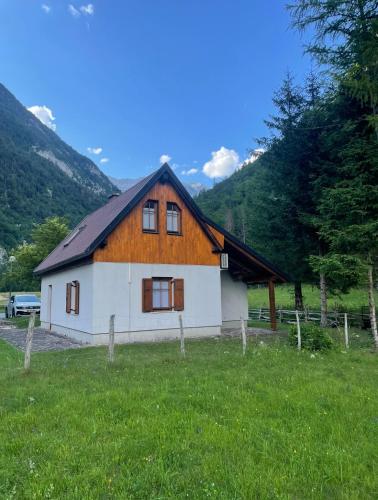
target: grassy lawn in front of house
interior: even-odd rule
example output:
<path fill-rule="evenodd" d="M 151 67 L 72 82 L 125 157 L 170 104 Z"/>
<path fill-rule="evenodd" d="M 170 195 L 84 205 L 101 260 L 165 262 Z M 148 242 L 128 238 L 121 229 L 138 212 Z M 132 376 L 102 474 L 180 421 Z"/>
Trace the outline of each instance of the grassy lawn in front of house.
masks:
<path fill-rule="evenodd" d="M 22 354 L 0 340 L 0 498 L 131 498 L 135 499 L 202 498 L 230 499 L 249 498 L 378 498 L 378 460 L 376 444 L 378 439 L 378 357 L 368 349 L 353 348 L 346 352 L 338 348 L 324 354 L 314 354 L 289 348 L 285 336 L 248 338 L 248 353 L 243 359 L 239 339 L 187 341 L 187 358 L 180 359 L 178 342 L 116 346 L 116 362 L 111 366 L 106 362 L 106 348 L 87 348 L 60 352 L 32 354 L 32 370 L 25 375 L 22 368 Z"/>

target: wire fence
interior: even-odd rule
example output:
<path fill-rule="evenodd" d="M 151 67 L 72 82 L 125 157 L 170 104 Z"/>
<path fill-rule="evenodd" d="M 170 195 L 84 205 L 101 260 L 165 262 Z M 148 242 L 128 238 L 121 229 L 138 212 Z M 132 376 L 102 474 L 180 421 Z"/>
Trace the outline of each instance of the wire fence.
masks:
<path fill-rule="evenodd" d="M 331 327 L 336 327 L 343 326 L 344 324 L 345 313 L 347 313 L 349 325 L 357 328 L 366 329 L 370 328 L 370 316 L 366 308 L 361 308 L 361 310 L 343 311 L 336 310 L 327 312 L 327 324 Z M 248 313 L 248 321 L 271 322 L 270 309 L 268 308 L 249 308 Z M 277 321 L 281 323 L 295 324 L 297 311 L 293 310 L 283 309 L 277 308 L 275 316 Z M 321 316 L 321 312 L 318 310 L 313 310 L 306 307 L 303 311 L 298 311 L 299 319 L 306 322 L 310 321 L 320 324 Z"/>

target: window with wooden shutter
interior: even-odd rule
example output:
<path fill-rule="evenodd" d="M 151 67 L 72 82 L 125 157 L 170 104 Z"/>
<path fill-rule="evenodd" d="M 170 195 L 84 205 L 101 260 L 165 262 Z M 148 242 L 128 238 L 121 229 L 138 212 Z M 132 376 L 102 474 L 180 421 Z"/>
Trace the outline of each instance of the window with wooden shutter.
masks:
<path fill-rule="evenodd" d="M 174 310 L 176 311 L 180 311 L 184 310 L 184 280 L 182 279 L 175 279 L 174 282 Z"/>
<path fill-rule="evenodd" d="M 72 283 L 67 283 L 66 286 L 66 313 L 70 313 L 71 311 L 71 291 Z"/>
<path fill-rule="evenodd" d="M 142 286 L 142 308 L 143 312 L 162 311 L 169 311 L 173 310 L 180 311 L 184 310 L 184 279 L 179 279 L 173 280 L 169 277 L 164 278 L 160 277 L 159 278 L 143 279 Z"/>
<path fill-rule="evenodd" d="M 143 279 L 142 290 L 142 311 L 145 312 L 151 312 L 152 310 L 152 292 L 153 280 L 151 279 Z"/>

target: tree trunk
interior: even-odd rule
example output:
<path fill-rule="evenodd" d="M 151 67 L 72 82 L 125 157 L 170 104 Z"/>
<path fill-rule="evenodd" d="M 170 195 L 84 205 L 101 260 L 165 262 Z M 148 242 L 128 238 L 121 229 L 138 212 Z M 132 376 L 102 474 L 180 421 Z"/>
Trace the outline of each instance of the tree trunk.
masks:
<path fill-rule="evenodd" d="M 298 310 L 303 310 L 303 303 L 302 286 L 301 282 L 295 282 L 295 309 Z"/>
<path fill-rule="evenodd" d="M 326 279 L 324 273 L 320 273 L 320 295 L 321 315 L 320 326 L 325 327 L 326 327 L 328 322 L 327 317 L 327 288 Z"/>
<path fill-rule="evenodd" d="M 371 329 L 376 349 L 378 350 L 378 340 L 377 323 L 375 306 L 374 291 L 373 269 L 373 265 L 370 264 L 368 267 L 368 284 L 369 306 L 370 317 Z"/>

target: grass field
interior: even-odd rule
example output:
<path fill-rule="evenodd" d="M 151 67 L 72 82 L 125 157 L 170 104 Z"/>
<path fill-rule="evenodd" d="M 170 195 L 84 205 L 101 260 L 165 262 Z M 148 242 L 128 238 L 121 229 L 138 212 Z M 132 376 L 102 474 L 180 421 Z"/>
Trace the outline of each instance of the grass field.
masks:
<path fill-rule="evenodd" d="M 368 306 L 368 299 L 366 290 L 362 289 L 352 289 L 350 293 L 332 297 L 329 297 L 329 309 L 331 310 L 336 307 L 340 306 L 344 308 L 356 310 Z M 294 285 L 276 285 L 276 300 L 277 308 L 294 310 Z M 250 288 L 248 293 L 250 307 L 254 308 L 265 307 L 269 307 L 269 299 L 267 286 L 259 288 Z M 303 285 L 304 305 L 312 309 L 320 310 L 320 304 L 319 289 L 311 285 Z M 378 291 L 375 292 L 376 303 L 378 304 Z"/>
<path fill-rule="evenodd" d="M 271 339 L 270 344 L 250 340 L 247 356 L 243 359 L 239 340 L 211 340 L 187 342 L 187 359 L 180 359 L 178 343 L 165 343 L 116 347 L 116 364 L 108 367 L 105 348 L 89 348 L 56 353 L 33 354 L 31 371 L 28 375 L 22 372 L 22 354 L 0 342 L 0 498 L 152 499 L 341 498 L 378 498 L 378 398 L 378 357 L 365 349 L 353 349 L 346 353 L 338 350 L 325 354 L 298 353 L 286 346 L 286 339 Z"/>

